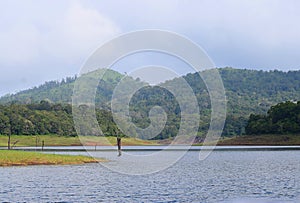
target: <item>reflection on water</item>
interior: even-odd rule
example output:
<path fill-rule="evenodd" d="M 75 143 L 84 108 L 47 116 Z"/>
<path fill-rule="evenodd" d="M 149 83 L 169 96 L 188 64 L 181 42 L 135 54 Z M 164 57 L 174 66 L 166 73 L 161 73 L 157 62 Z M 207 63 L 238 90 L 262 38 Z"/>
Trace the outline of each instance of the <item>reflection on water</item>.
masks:
<path fill-rule="evenodd" d="M 259 202 L 298 202 L 300 195 L 298 180 L 300 180 L 300 151 L 215 151 L 204 161 L 198 161 L 199 152 L 189 152 L 178 162 L 171 167 L 167 169 L 151 175 L 133 176 L 116 173 L 98 164 L 91 164 L 72 166 L 41 166 L 19 167 L 0 167 L 0 202 L 47 202 L 51 201 L 78 202 L 167 202 Z M 95 152 L 98 157 L 117 157 L 117 152 Z M 84 152 L 54 152 L 58 153 L 84 154 Z M 150 153 L 135 151 L 127 153 L 139 154 Z M 112 161 L 107 164 L 117 164 L 117 161 Z"/>

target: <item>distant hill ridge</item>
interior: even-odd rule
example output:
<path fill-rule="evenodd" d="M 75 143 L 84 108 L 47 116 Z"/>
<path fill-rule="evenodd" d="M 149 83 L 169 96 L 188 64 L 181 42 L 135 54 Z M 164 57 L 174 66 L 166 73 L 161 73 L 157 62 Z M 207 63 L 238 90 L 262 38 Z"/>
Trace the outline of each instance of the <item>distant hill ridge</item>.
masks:
<path fill-rule="evenodd" d="M 223 81 L 228 101 L 228 111 L 234 113 L 238 111 L 240 114 L 247 115 L 251 113 L 264 113 L 272 105 L 285 101 L 291 100 L 296 101 L 300 100 L 300 71 L 291 71 L 285 72 L 276 70 L 269 71 L 227 68 L 220 68 L 218 69 Z M 71 100 L 73 92 L 74 83 L 77 77 L 68 77 L 60 81 L 50 81 L 36 87 L 13 94 L 6 95 L 0 98 L 0 103 L 4 104 L 12 102 L 23 103 L 38 103 L 43 100 L 47 100 L 54 103 L 71 103 Z M 109 102 L 113 89 L 124 75 L 112 70 L 106 70 L 105 77 L 103 77 L 98 90 L 96 99 L 100 102 Z M 205 92 L 206 87 L 203 82 L 199 83 L 200 79 L 198 74 L 194 73 L 190 73 L 182 77 L 190 84 L 198 98 L 202 101 L 206 98 L 206 102 L 210 101 L 205 97 L 209 96 Z M 93 72 L 89 74 L 91 79 L 98 79 Z M 176 78 L 165 83 L 176 83 Z M 205 106 L 209 106 L 207 103 Z"/>
<path fill-rule="evenodd" d="M 15 102 L 23 104 L 34 103 L 38 103 L 43 100 L 49 101 L 53 103 L 72 103 L 72 96 L 73 92 L 74 84 L 78 76 L 73 77 L 68 77 L 59 81 L 52 81 L 46 82 L 40 86 L 34 87 L 30 89 L 21 91 L 15 94 L 9 94 L 4 96 L 0 98 L 0 103 L 4 104 L 12 102 Z M 101 91 L 98 95 L 98 98 L 102 101 L 107 101 L 111 98 L 106 98 L 105 94 L 106 96 L 113 91 L 111 85 L 116 85 L 122 77 L 122 74 L 112 70 L 106 69 L 99 69 L 98 72 L 94 71 L 87 74 L 90 80 L 98 80 L 98 74 L 105 72 L 105 74 L 101 81 L 102 85 Z"/>
<path fill-rule="evenodd" d="M 222 78 L 226 92 L 227 102 L 227 111 L 228 111 L 224 135 L 232 135 L 243 134 L 246 123 L 250 114 L 255 113 L 264 114 L 271 106 L 284 101 L 296 101 L 300 100 L 300 71 L 290 71 L 286 72 L 275 70 L 271 71 L 225 68 L 218 68 L 219 72 Z M 23 103 L 37 103 L 43 100 L 48 100 L 54 103 L 70 103 L 72 98 L 74 83 L 77 77 L 65 78 L 62 82 L 53 81 L 47 82 L 40 86 L 11 95 L 7 95 L 0 98 L 0 103 L 3 104 L 12 102 Z M 146 119 L 149 108 L 155 104 L 163 104 L 169 112 L 174 123 L 178 123 L 177 115 L 178 117 L 178 104 L 174 98 L 170 94 L 159 88 L 148 87 L 139 91 L 132 100 L 132 114 L 136 118 L 132 120 L 136 122 L 141 126 L 147 126 L 148 121 Z M 182 77 L 189 83 L 197 98 L 201 112 L 200 130 L 204 131 L 209 127 L 210 103 L 208 93 L 204 84 L 197 73 L 190 73 Z M 112 70 L 108 70 L 106 75 L 102 79 L 98 88 L 96 99 L 97 104 L 109 104 L 113 91 L 115 87 L 124 75 Z M 162 85 L 169 85 L 176 84 L 176 78 L 166 82 Z M 93 80 L 97 79 L 96 75 L 90 74 L 90 79 Z"/>

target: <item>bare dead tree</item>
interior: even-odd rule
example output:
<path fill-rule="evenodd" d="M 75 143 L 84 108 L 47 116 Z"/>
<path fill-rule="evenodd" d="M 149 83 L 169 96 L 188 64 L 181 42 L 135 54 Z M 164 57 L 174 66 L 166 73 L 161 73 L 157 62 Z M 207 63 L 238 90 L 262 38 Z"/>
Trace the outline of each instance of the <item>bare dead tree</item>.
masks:
<path fill-rule="evenodd" d="M 11 133 L 9 133 L 8 136 L 8 147 L 7 145 L 9 151 L 11 148 Z"/>

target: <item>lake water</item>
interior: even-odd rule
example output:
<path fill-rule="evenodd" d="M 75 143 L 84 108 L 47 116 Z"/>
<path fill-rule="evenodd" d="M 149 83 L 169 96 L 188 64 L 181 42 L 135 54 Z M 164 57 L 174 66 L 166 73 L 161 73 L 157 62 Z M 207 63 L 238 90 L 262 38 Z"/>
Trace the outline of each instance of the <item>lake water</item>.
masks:
<path fill-rule="evenodd" d="M 273 151 L 245 150 L 236 151 L 226 150 L 212 152 L 208 158 L 203 161 L 199 161 L 199 152 L 191 151 L 175 164 L 165 170 L 153 174 L 136 176 L 117 173 L 110 170 L 100 164 L 91 164 L 67 166 L 40 166 L 18 167 L 0 167 L 0 202 L 300 202 L 300 151 L 296 150 Z M 101 157 L 116 157 L 116 152 L 94 152 L 94 155 Z M 54 153 L 87 154 L 84 152 L 56 152 Z M 133 151 L 127 153 L 140 154 L 146 153 L 141 151 Z M 112 161 L 106 164 L 116 165 L 117 161 Z"/>

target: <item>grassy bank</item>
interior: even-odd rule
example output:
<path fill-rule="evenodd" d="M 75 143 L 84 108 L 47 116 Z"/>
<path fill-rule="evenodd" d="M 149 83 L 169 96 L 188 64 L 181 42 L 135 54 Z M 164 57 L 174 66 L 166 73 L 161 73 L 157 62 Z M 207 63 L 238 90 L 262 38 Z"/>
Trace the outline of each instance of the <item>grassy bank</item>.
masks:
<path fill-rule="evenodd" d="M 103 137 L 89 136 L 85 136 L 80 139 L 77 137 L 73 137 L 53 135 L 26 136 L 22 135 L 12 135 L 11 138 L 11 144 L 12 146 L 15 142 L 15 146 L 36 146 L 36 140 L 38 146 L 42 146 L 42 141 L 44 141 L 45 146 L 72 146 L 89 145 L 93 146 L 98 145 L 96 146 L 109 145 L 116 145 L 116 138 L 114 137 Z M 157 141 L 151 141 L 132 138 L 122 138 L 122 145 L 157 145 Z M 3 135 L 0 135 L 0 146 L 4 147 L 7 146 L 8 137 Z"/>
<path fill-rule="evenodd" d="M 218 145 L 222 146 L 226 146 L 245 145 L 276 145 L 280 146 L 287 145 L 300 145 L 300 135 L 258 135 L 254 136 L 240 136 L 231 138 L 227 138 L 218 142 Z"/>
<path fill-rule="evenodd" d="M 95 163 L 99 161 L 105 161 L 103 160 L 95 160 L 94 158 L 90 157 L 82 156 L 64 155 L 46 154 L 34 152 L 15 151 L 13 150 L 0 150 L 0 166 L 17 166 L 38 165 L 59 165 L 78 164 L 91 163 Z"/>
<path fill-rule="evenodd" d="M 72 137 L 53 135 L 31 136 L 17 135 L 16 135 L 12 135 L 11 138 L 11 145 L 15 144 L 16 142 L 15 146 L 35 146 L 37 141 L 38 146 L 41 146 L 42 142 L 43 140 L 46 146 L 62 146 L 81 145 L 81 143 L 78 137 Z M 1 135 L 0 138 L 0 146 L 7 146 L 8 137 L 6 136 Z"/>
<path fill-rule="evenodd" d="M 89 136 L 85 136 L 80 139 L 77 137 L 72 137 L 53 135 L 43 135 L 37 136 L 12 135 L 11 138 L 11 145 L 16 142 L 15 146 L 36 146 L 36 139 L 39 147 L 44 140 L 45 146 L 78 146 L 82 145 L 95 146 L 116 145 L 116 137 L 103 137 Z M 255 136 L 239 136 L 231 138 L 227 138 L 219 140 L 218 145 L 224 146 L 226 145 L 230 146 L 233 145 L 300 145 L 300 135 L 259 135 Z M 172 141 L 171 139 L 161 140 L 144 140 L 132 138 L 122 138 L 122 146 L 130 146 L 136 145 L 136 146 L 159 145 L 169 145 Z M 7 136 L 0 135 L 0 146 L 5 147 L 7 146 Z M 202 145 L 200 142 L 194 145 Z"/>

